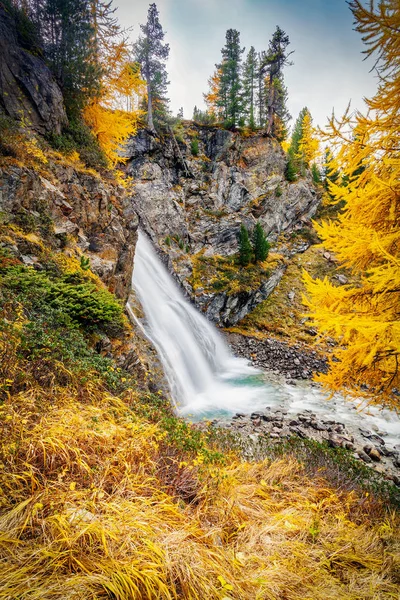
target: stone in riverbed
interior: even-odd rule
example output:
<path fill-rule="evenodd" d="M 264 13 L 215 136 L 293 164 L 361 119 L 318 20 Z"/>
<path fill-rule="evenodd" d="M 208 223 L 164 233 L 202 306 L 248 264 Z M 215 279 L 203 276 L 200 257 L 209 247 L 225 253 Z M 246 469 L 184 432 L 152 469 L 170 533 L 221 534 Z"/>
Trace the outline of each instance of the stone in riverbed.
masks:
<path fill-rule="evenodd" d="M 378 449 L 371 446 L 366 445 L 363 449 L 366 454 L 373 460 L 377 462 L 381 461 L 381 455 Z"/>
<path fill-rule="evenodd" d="M 359 458 L 363 460 L 363 461 L 367 463 L 371 463 L 372 461 L 372 460 L 365 452 L 360 450 L 360 451 L 357 452 Z"/>
<path fill-rule="evenodd" d="M 342 447 L 342 445 L 343 439 L 338 436 L 332 435 L 328 440 L 328 444 L 329 446 L 334 448 L 338 448 Z"/>

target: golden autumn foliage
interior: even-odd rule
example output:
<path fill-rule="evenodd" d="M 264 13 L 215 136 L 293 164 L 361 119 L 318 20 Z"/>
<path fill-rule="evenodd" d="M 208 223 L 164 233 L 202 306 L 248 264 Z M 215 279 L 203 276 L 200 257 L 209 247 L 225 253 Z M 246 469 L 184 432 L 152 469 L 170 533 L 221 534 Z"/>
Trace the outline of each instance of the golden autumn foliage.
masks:
<path fill-rule="evenodd" d="M 330 191 L 337 202 L 343 201 L 345 205 L 337 220 L 316 225 L 317 231 L 327 249 L 358 278 L 358 284 L 338 287 L 326 279 L 313 281 L 306 273 L 305 280 L 308 291 L 307 305 L 314 323 L 324 335 L 334 338 L 338 344 L 331 359 L 329 373 L 319 378 L 331 390 L 341 390 L 353 396 L 367 398 L 373 402 L 399 406 L 398 390 L 400 386 L 399 364 L 400 360 L 400 158 L 399 143 L 400 121 L 400 12 L 397 0 L 385 0 L 366 8 L 357 0 L 349 3 L 356 19 L 357 28 L 368 47 L 365 53 L 376 56 L 380 82 L 377 92 L 367 103 L 370 112 L 366 115 L 358 113 L 353 117 L 348 110 L 341 121 L 330 120 L 329 139 L 336 149 L 336 161 L 346 185 L 330 184 Z"/>
<path fill-rule="evenodd" d="M 117 25 L 113 19 L 106 20 L 101 27 L 101 16 L 104 22 L 104 4 L 94 1 L 92 11 L 94 15 L 99 11 L 99 20 L 94 19 L 96 43 L 98 48 L 97 57 L 102 73 L 99 93 L 86 107 L 84 111 L 84 119 L 95 135 L 110 165 L 114 166 L 123 159 L 118 155 L 118 151 L 125 141 L 136 132 L 138 119 L 142 113 L 138 108 L 138 100 L 144 93 L 144 83 L 141 77 L 138 65 L 131 60 L 128 44 Z M 105 7 L 111 7 L 111 3 Z"/>
<path fill-rule="evenodd" d="M 302 134 L 299 143 L 298 152 L 295 157 L 302 164 L 308 168 L 310 165 L 317 157 L 319 149 L 319 141 L 315 129 L 312 124 L 312 119 L 310 114 L 307 110 L 302 122 Z"/>
<path fill-rule="evenodd" d="M 351 492 L 337 492 L 322 477 L 311 478 L 295 458 L 248 463 L 231 456 L 218 466 L 207 463 L 205 454 L 177 452 L 168 442 L 164 430 L 136 414 L 138 398 L 132 393 L 123 401 L 89 384 L 82 390 L 53 389 L 52 395 L 34 388 L 11 397 L 0 408 L 0 458 L 3 468 L 0 474 L 0 599 L 73 600 L 116 598 L 123 600 L 223 600 L 252 600 L 256 598 L 274 600 L 350 600 L 393 600 L 397 594 L 396 574 L 399 540 L 398 518 Z"/>
<path fill-rule="evenodd" d="M 221 67 L 214 72 L 214 74 L 208 79 L 209 89 L 208 94 L 204 94 L 204 99 L 207 106 L 208 113 L 214 117 L 219 118 L 221 110 L 218 103 L 220 84 L 222 73 Z"/>

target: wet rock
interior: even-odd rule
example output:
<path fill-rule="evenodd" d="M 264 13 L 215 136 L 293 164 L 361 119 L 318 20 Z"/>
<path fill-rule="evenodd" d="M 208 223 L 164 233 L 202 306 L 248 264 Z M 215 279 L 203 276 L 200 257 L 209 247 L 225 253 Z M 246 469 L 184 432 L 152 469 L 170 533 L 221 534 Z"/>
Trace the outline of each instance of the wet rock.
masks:
<path fill-rule="evenodd" d="M 377 448 L 372 448 L 369 453 L 370 458 L 375 461 L 378 462 L 382 461 L 381 460 L 381 454 Z"/>
<path fill-rule="evenodd" d="M 371 463 L 372 461 L 368 454 L 361 450 L 357 452 L 358 457 L 362 460 L 367 463 Z"/>
<path fill-rule="evenodd" d="M 338 448 L 342 447 L 342 445 L 343 439 L 338 436 L 330 436 L 328 440 L 328 445 L 333 448 Z"/>
<path fill-rule="evenodd" d="M 348 278 L 345 276 L 341 274 L 337 274 L 336 277 L 337 281 L 342 285 L 344 285 L 348 283 Z"/>

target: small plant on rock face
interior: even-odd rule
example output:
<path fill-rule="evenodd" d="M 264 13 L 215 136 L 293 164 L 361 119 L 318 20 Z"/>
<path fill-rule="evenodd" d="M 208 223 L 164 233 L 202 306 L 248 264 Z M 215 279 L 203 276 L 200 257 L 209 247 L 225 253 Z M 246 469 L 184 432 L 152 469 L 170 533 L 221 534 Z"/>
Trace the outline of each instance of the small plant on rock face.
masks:
<path fill-rule="evenodd" d="M 191 151 L 193 156 L 198 156 L 199 152 L 199 145 L 198 138 L 196 137 L 194 137 L 191 142 Z"/>
<path fill-rule="evenodd" d="M 80 259 L 80 266 L 82 270 L 86 271 L 90 269 L 90 258 L 86 257 L 82 255 Z"/>
<path fill-rule="evenodd" d="M 170 236 L 167 236 L 165 239 L 165 243 L 167 246 L 171 246 L 171 240 Z"/>
<path fill-rule="evenodd" d="M 275 196 L 277 197 L 281 197 L 283 193 L 282 189 L 280 185 L 278 185 L 275 190 Z"/>

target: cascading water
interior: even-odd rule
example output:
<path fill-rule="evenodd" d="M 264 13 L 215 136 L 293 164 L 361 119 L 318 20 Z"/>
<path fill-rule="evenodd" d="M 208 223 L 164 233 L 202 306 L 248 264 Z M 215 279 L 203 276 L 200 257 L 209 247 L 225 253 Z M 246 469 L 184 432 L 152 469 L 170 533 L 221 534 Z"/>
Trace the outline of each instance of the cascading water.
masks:
<path fill-rule="evenodd" d="M 250 366 L 245 360 L 232 356 L 220 333 L 183 296 L 179 288 L 158 257 L 150 242 L 144 234 L 139 232 L 134 264 L 133 285 L 144 311 L 145 319 L 141 324 L 145 332 L 156 348 L 161 359 L 177 411 L 192 418 L 228 416 L 240 411 L 247 413 L 279 405 L 294 413 L 308 408 L 326 418 L 333 417 L 353 426 L 378 428 L 386 432 L 387 440 L 397 443 L 400 432 L 400 419 L 392 412 L 387 410 L 381 411 L 373 407 L 360 414 L 354 404 L 344 400 L 339 396 L 329 402 L 321 391 L 307 384 L 292 386 L 267 382 L 264 374 Z"/>
<path fill-rule="evenodd" d="M 139 237 L 136 249 L 133 284 L 146 315 L 145 331 L 157 349 L 165 371 L 176 407 L 182 413 L 208 414 L 228 411 L 243 410 L 244 406 L 261 409 L 265 406 L 265 396 L 268 386 L 262 379 L 262 375 L 255 369 L 249 366 L 245 360 L 232 356 L 221 335 L 183 296 L 177 285 L 161 262 L 149 241 L 143 233 L 139 233 Z"/>

